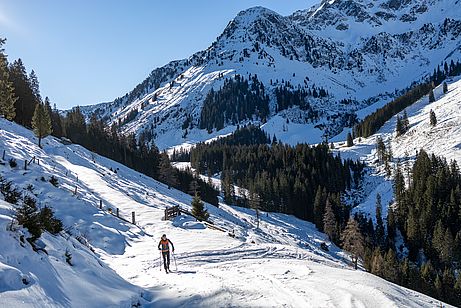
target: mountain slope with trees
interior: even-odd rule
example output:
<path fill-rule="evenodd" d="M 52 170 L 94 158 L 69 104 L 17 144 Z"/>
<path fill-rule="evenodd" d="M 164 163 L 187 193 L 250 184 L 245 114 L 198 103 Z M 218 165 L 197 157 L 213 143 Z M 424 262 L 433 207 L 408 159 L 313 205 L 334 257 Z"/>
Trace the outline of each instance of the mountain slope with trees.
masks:
<path fill-rule="evenodd" d="M 235 130 L 236 126 L 254 122 L 264 123 L 279 116 L 286 120 L 284 131 L 277 133 L 277 138 L 287 140 L 285 131 L 297 125 L 312 130 L 312 134 L 300 135 L 291 144 L 298 142 L 317 143 L 341 133 L 343 129 L 354 126 L 359 120 L 400 95 L 415 83 L 421 83 L 430 79 L 434 68 L 440 67 L 435 73 L 444 72 L 461 58 L 458 41 L 461 31 L 461 12 L 455 0 L 411 1 L 368 0 L 364 1 L 323 1 L 311 9 L 284 16 L 259 6 L 240 12 L 228 25 L 220 36 L 206 50 L 198 52 L 187 59 L 175 61 L 155 70 L 132 91 L 110 103 L 84 107 L 82 111 L 88 120 L 93 113 L 110 124 L 116 123 L 125 134 L 134 133 L 136 137 L 145 136 L 162 150 L 179 144 L 204 141 Z M 230 80 L 236 80 L 237 75 L 242 84 L 231 85 Z M 257 76 L 258 83 L 251 82 Z M 247 82 L 250 88 L 243 88 Z"/>

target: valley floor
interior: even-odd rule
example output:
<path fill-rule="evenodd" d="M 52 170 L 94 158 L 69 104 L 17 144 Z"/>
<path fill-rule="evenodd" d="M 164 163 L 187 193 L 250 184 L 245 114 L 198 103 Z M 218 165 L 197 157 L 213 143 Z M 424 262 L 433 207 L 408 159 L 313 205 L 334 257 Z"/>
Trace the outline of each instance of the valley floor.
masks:
<path fill-rule="evenodd" d="M 432 307 L 440 305 L 439 301 L 393 284 L 360 270 L 351 270 L 346 254 L 329 242 L 324 234 L 318 232 L 312 224 L 284 214 L 263 213 L 259 230 L 257 229 L 253 211 L 221 204 L 219 208 L 206 204 L 214 224 L 227 232 L 211 229 L 187 216 L 180 216 L 171 221 L 162 221 L 165 208 L 176 204 L 189 209 L 192 198 L 110 160 L 91 153 L 79 146 L 62 144 L 53 138 L 46 138 L 43 151 L 36 146 L 36 139 L 29 130 L 0 119 L 0 148 L 6 150 L 6 156 L 16 158 L 19 162 L 34 156 L 40 159 L 40 165 L 34 164 L 25 172 L 19 167 L 0 166 L 0 174 L 22 189 L 33 183 L 39 202 L 53 207 L 57 215 L 74 234 L 83 234 L 104 264 L 104 270 L 87 266 L 76 248 L 71 246 L 76 266 L 57 268 L 55 275 L 60 276 L 65 271 L 91 273 L 94 281 L 103 283 L 97 301 L 92 295 L 92 290 L 82 285 L 85 281 L 72 281 L 75 289 L 63 288 L 61 298 L 74 299 L 63 302 L 52 298 L 45 303 L 50 307 L 76 306 L 76 297 L 88 307 L 100 307 L 105 295 L 108 305 L 128 307 L 138 301 L 145 307 L 202 307 L 206 306 L 285 307 Z M 8 306 L 12 299 L 27 306 L 40 306 L 47 292 L 37 294 L 24 292 L 28 286 L 12 287 L 0 277 L 0 306 Z M 37 276 L 35 285 L 47 290 L 54 287 L 45 283 L 46 279 L 33 269 L 24 267 L 4 247 L 0 247 L 0 265 L 15 268 L 23 274 Z M 173 242 L 177 251 L 171 265 L 172 273 L 168 274 L 161 270 L 157 243 L 164 232 Z M 136 226 L 118 219 L 109 213 L 109 207 L 113 212 L 119 207 L 121 216 L 131 220 L 131 212 L 136 212 Z M 54 174 L 60 183 L 57 188 L 39 179 Z M 319 247 L 322 242 L 329 244 L 330 252 L 322 251 Z M 15 237 L 3 228 L 0 232 L 9 238 Z M 109 272 L 121 276 L 105 279 Z M 35 304 L 30 299 L 23 301 L 28 296 L 35 296 Z M 63 258 L 57 250 L 57 262 Z M 104 208 L 98 209 L 100 199 Z M 72 276 L 65 276 L 69 279 L 78 279 Z"/>

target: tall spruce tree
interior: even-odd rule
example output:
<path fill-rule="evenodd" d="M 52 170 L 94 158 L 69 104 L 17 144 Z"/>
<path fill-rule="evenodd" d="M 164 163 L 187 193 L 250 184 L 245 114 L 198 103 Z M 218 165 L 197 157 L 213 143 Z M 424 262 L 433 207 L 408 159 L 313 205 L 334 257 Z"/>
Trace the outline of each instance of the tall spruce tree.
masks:
<path fill-rule="evenodd" d="M 38 103 L 42 102 L 42 100 L 39 87 L 39 83 L 38 78 L 34 70 L 33 69 L 29 75 L 29 81 L 31 89 L 36 101 L 36 103 Z"/>
<path fill-rule="evenodd" d="M 429 93 L 429 103 L 435 102 L 435 98 L 434 93 L 432 88 Z"/>
<path fill-rule="evenodd" d="M 381 162 L 381 163 L 385 161 L 386 157 L 386 146 L 381 136 L 377 136 L 376 141 L 376 146 L 378 161 Z"/>
<path fill-rule="evenodd" d="M 163 152 L 160 156 L 159 169 L 159 180 L 168 185 L 168 187 L 173 186 L 174 188 L 177 184 L 176 174 L 176 170 L 171 166 L 169 158 L 167 153 Z M 196 192 L 195 190 L 194 193 Z"/>
<path fill-rule="evenodd" d="M 56 107 L 56 104 L 54 104 L 54 108 L 52 110 L 50 99 L 47 97 L 45 97 L 44 104 L 44 106 L 50 116 L 52 128 L 52 135 L 59 138 L 63 136 L 62 120 L 60 115 Z"/>
<path fill-rule="evenodd" d="M 327 198 L 327 194 L 326 189 L 321 187 L 322 186 L 318 186 L 315 196 L 314 203 L 314 222 L 317 228 L 321 231 L 323 231 L 324 222 L 323 221 L 325 209 L 326 202 Z"/>
<path fill-rule="evenodd" d="M 347 135 L 346 144 L 347 147 L 350 147 L 354 145 L 353 139 L 351 134 L 350 131 Z"/>
<path fill-rule="evenodd" d="M 384 227 L 382 216 L 382 208 L 381 195 L 378 193 L 376 197 L 376 232 L 375 230 L 376 237 L 376 241 L 379 247 L 384 247 L 385 232 Z"/>
<path fill-rule="evenodd" d="M 78 106 L 69 111 L 65 120 L 65 129 L 66 137 L 73 141 L 75 143 L 82 144 L 86 144 L 87 140 L 87 129 L 85 119 L 81 111 L 80 110 L 79 106 Z"/>
<path fill-rule="evenodd" d="M 14 93 L 17 98 L 16 103 L 15 101 L 16 115 L 14 121 L 26 127 L 31 127 L 31 123 L 33 115 L 35 110 L 36 100 L 34 95 L 32 91 L 28 76 L 27 75 L 26 69 L 21 59 L 17 59 L 10 65 L 9 70 L 10 74 L 9 75 L 10 81 L 12 82 L 14 89 Z"/>
<path fill-rule="evenodd" d="M 336 219 L 330 198 L 327 198 L 326 204 L 325 207 L 325 212 L 323 218 L 323 229 L 324 233 L 328 235 L 329 239 L 332 241 L 336 241 L 337 239 L 337 224 Z"/>
<path fill-rule="evenodd" d="M 50 116 L 44 105 L 40 103 L 39 102 L 36 106 L 34 114 L 32 121 L 32 125 L 35 135 L 38 137 L 39 141 L 38 145 L 41 149 L 41 140 L 45 137 L 51 134 L 51 121 Z"/>
<path fill-rule="evenodd" d="M 350 253 L 350 256 L 355 269 L 359 268 L 358 267 L 358 262 L 359 258 L 363 257 L 365 252 L 365 241 L 358 224 L 354 218 L 350 217 L 348 222 L 341 236 L 342 243 L 344 249 Z"/>
<path fill-rule="evenodd" d="M 402 118 L 402 123 L 404 131 L 405 132 L 407 132 L 409 128 L 409 122 L 408 115 L 406 111 L 407 110 L 404 110 Z"/>
<path fill-rule="evenodd" d="M 231 205 L 234 203 L 235 197 L 235 193 L 234 186 L 232 181 L 231 172 L 230 170 L 226 170 L 222 172 L 221 177 L 222 185 L 222 189 L 224 196 L 224 202 L 227 204 Z"/>
<path fill-rule="evenodd" d="M 14 90 L 12 82 L 10 82 L 9 77 L 9 72 L 7 63 L 7 59 L 3 52 L 2 46 L 6 40 L 0 38 L 0 115 L 4 117 L 8 120 L 13 120 L 16 114 L 15 107 L 15 103 L 17 99 L 14 95 Z"/>
<path fill-rule="evenodd" d="M 207 221 L 209 217 L 209 215 L 207 211 L 204 206 L 204 204 L 201 199 L 198 193 L 196 192 L 191 204 L 192 208 L 192 214 L 198 219 L 202 221 Z"/>
<path fill-rule="evenodd" d="M 250 191 L 249 201 L 251 209 L 255 210 L 255 214 L 256 218 L 257 226 L 256 228 L 259 229 L 260 219 L 260 209 L 262 201 L 262 200 L 259 194 L 255 192 L 253 188 Z"/>

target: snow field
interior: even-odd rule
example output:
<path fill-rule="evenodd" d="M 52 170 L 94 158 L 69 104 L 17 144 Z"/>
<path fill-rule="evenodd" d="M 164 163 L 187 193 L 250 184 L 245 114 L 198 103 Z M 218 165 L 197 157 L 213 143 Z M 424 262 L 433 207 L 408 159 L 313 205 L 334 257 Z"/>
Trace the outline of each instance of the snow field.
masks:
<path fill-rule="evenodd" d="M 166 206 L 179 205 L 189 209 L 191 197 L 155 181 L 106 158 L 101 157 L 75 145 L 63 145 L 52 137 L 45 138 L 43 151 L 36 146 L 36 139 L 30 131 L 4 120 L 0 120 L 0 148 L 6 149 L 6 157 L 14 157 L 19 161 L 33 156 L 40 157 L 40 165 L 32 164 L 27 171 L 7 166 L 0 166 L 1 174 L 20 188 L 33 184 L 40 203 L 50 205 L 74 234 L 85 235 L 96 254 L 83 247 L 73 248 L 66 243 L 77 241 L 45 234 L 43 238 L 44 247 L 52 253 L 46 257 L 31 251 L 24 253 L 13 233 L 6 231 L 6 225 L 11 219 L 11 213 L 0 216 L 2 223 L 0 236 L 15 248 L 13 254 L 3 244 L 0 248 L 1 271 L 6 274 L 0 276 L 0 305 L 14 303 L 18 306 L 84 306 L 89 307 L 114 306 L 126 306 L 138 301 L 145 307 L 261 306 L 269 307 L 430 307 L 439 304 L 435 300 L 415 292 L 402 288 L 362 271 L 351 270 L 346 255 L 327 240 L 325 235 L 318 232 L 312 224 L 284 214 L 262 213 L 260 229 L 256 229 L 254 214 L 252 210 L 221 204 L 219 208 L 206 204 L 211 220 L 218 226 L 235 234 L 235 239 L 224 232 L 210 229 L 188 217 L 181 216 L 171 221 L 161 221 Z M 164 273 L 159 266 L 158 240 L 164 232 L 174 243 L 177 268 L 172 258 L 171 274 Z M 137 226 L 117 219 L 106 211 L 118 207 L 123 218 L 135 210 Z M 37 276 L 32 286 L 19 288 L 18 280 L 22 275 Z M 67 246 L 72 248 L 74 267 L 68 266 L 63 259 L 63 252 Z M 30 263 L 33 268 L 15 262 L 11 255 L 34 259 Z M 47 180 L 53 173 L 60 183 L 57 188 L 39 179 L 43 176 Z M 329 245 L 330 251 L 326 253 L 318 248 L 323 241 Z M 78 185 L 78 194 L 74 196 L 71 189 Z M 103 200 L 103 210 L 98 209 L 99 199 Z M 43 257 L 46 262 L 41 263 L 35 260 Z"/>

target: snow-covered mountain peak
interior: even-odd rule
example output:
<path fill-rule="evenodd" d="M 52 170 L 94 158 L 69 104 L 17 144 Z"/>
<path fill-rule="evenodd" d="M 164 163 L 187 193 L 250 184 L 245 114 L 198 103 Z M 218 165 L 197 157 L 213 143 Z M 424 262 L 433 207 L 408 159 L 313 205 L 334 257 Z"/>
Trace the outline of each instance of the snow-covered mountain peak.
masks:
<path fill-rule="evenodd" d="M 260 6 L 256 6 L 242 11 L 231 21 L 218 39 L 218 43 L 225 44 L 227 48 L 230 42 L 238 48 L 239 43 L 247 41 L 261 41 L 260 35 L 255 35 L 255 34 L 264 32 L 274 34 L 287 27 L 286 22 L 288 22 L 285 17 L 269 9 Z"/>
<path fill-rule="evenodd" d="M 460 0 L 326 0 L 309 9 L 284 16 L 263 7 L 253 7 L 240 12 L 227 26 L 219 37 L 206 50 L 200 51 L 186 59 L 172 62 L 155 70 L 131 92 L 111 103 L 83 108 L 87 116 L 95 112 L 110 124 L 117 123 L 123 132 L 146 136 L 162 149 L 185 143 L 194 143 L 215 137 L 223 132 L 199 129 L 205 100 L 211 89 L 218 91 L 222 88 L 225 80 L 238 74 L 247 80 L 256 75 L 269 99 L 269 120 L 280 115 L 282 119 L 276 123 L 291 122 L 301 125 L 311 125 L 318 130 L 312 136 L 333 136 L 352 123 L 354 118 L 352 114 L 375 103 L 379 106 L 399 91 L 424 78 L 442 63 L 461 59 L 461 9 Z M 284 86 L 290 91 L 303 88 L 308 93 L 322 89 L 329 95 L 308 95 L 302 99 L 312 107 L 314 113 L 307 113 L 296 106 L 291 110 L 281 110 L 282 98 L 274 92 Z M 291 140 L 290 133 L 280 127 L 271 131 L 279 138 L 281 133 Z M 225 132 L 229 133 L 238 126 L 225 121 Z M 302 142 L 320 142 L 323 138 L 313 137 Z"/>
<path fill-rule="evenodd" d="M 426 23 L 438 23 L 443 18 L 448 18 L 459 19 L 461 12 L 460 0 L 338 0 L 330 1 L 326 0 L 309 9 L 298 11 L 290 16 L 292 20 L 307 30 L 324 30 L 330 28 L 339 31 L 357 31 L 353 24 L 361 24 L 365 31 L 369 31 L 369 33 L 389 32 L 396 33 L 420 27 Z"/>
<path fill-rule="evenodd" d="M 250 8 L 240 11 L 236 17 L 235 16 L 234 21 L 242 21 L 251 22 L 257 19 L 260 19 L 271 15 L 280 16 L 279 14 L 274 11 L 264 7 L 260 6 L 255 6 Z"/>

